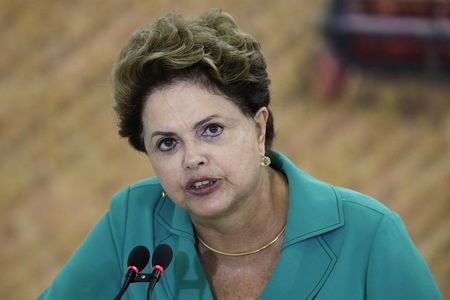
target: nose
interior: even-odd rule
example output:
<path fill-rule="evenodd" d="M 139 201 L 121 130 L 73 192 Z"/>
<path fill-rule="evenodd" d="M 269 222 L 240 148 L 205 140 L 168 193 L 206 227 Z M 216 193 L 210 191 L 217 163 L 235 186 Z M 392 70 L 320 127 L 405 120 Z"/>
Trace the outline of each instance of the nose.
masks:
<path fill-rule="evenodd" d="M 183 164 L 184 168 L 191 170 L 196 170 L 207 163 L 207 158 L 206 156 L 201 150 L 198 146 L 190 145 L 189 146 L 185 145 L 185 151 L 183 160 Z"/>

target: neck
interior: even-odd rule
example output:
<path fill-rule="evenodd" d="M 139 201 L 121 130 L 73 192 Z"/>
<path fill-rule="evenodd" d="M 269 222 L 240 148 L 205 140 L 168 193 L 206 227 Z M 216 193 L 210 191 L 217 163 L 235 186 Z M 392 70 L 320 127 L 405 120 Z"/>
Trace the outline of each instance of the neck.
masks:
<path fill-rule="evenodd" d="M 282 174 L 269 168 L 267 174 L 262 178 L 260 187 L 254 195 L 249 199 L 244 199 L 240 201 L 241 205 L 232 214 L 212 220 L 193 220 L 194 227 L 198 235 L 211 246 L 224 251 L 235 252 L 239 252 L 251 250 L 260 247 L 274 238 L 281 230 L 286 222 L 286 218 L 288 202 L 287 182 Z"/>

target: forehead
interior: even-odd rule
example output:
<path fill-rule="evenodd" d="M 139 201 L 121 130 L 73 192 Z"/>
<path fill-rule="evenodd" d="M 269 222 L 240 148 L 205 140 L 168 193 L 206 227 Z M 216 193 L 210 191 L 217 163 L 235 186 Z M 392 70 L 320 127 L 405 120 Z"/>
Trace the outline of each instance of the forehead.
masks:
<path fill-rule="evenodd" d="M 236 119 L 241 118 L 246 118 L 237 105 L 224 96 L 219 94 L 213 93 L 202 87 L 197 84 L 184 81 L 180 81 L 164 87 L 154 90 L 146 99 L 143 111 L 142 118 L 145 131 L 152 130 L 163 130 L 175 128 L 181 126 L 190 126 L 202 119 L 214 114 Z"/>

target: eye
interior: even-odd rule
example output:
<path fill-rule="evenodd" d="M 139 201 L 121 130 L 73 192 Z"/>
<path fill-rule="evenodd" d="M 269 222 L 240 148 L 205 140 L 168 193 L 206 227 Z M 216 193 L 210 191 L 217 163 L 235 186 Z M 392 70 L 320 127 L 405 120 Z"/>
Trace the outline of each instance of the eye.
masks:
<path fill-rule="evenodd" d="M 210 124 L 206 126 L 202 134 L 204 136 L 214 137 L 219 135 L 223 132 L 223 128 L 221 125 L 215 124 Z"/>
<path fill-rule="evenodd" d="M 171 138 L 164 138 L 158 142 L 157 146 L 160 151 L 164 152 L 172 150 L 176 145 L 176 143 L 175 139 Z"/>

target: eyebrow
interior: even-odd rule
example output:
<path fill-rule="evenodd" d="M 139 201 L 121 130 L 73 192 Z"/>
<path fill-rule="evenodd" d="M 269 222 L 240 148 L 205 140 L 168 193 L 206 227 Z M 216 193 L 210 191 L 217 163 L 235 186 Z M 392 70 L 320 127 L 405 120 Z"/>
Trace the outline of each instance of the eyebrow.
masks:
<path fill-rule="evenodd" d="M 194 125 L 192 128 L 193 129 L 197 129 L 213 119 L 220 117 L 220 115 L 216 114 L 214 114 L 209 116 L 204 119 L 203 119 L 195 124 Z"/>
<path fill-rule="evenodd" d="M 213 114 L 201 120 L 193 125 L 192 129 L 196 130 L 197 129 L 213 119 L 220 117 L 221 116 L 217 114 Z M 150 139 L 152 139 L 156 136 L 158 135 L 165 136 L 175 136 L 177 135 L 173 132 L 167 131 L 154 131 L 151 135 Z"/>

